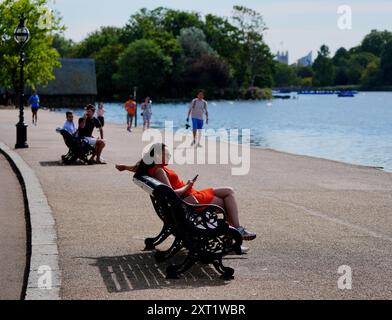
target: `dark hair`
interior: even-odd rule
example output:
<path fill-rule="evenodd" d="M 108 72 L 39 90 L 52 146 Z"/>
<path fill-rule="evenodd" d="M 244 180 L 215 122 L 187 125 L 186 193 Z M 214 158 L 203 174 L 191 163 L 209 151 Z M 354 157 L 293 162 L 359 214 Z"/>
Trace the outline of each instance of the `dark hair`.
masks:
<path fill-rule="evenodd" d="M 199 89 L 197 93 L 198 94 L 202 93 L 205 94 L 205 90 L 201 89 Z"/>
<path fill-rule="evenodd" d="M 156 143 L 150 148 L 149 152 L 146 153 L 136 166 L 137 167 L 135 176 L 141 176 L 148 175 L 148 170 L 155 167 L 156 165 L 155 161 L 153 161 L 153 160 L 155 156 L 155 151 L 160 148 L 162 155 L 166 147 L 166 145 L 162 143 Z M 145 161 L 148 159 L 152 159 L 151 163 L 148 163 L 151 161 Z"/>
<path fill-rule="evenodd" d="M 87 110 L 95 111 L 95 106 L 91 104 L 89 104 L 88 106 L 87 104 L 86 110 L 89 111 Z"/>
<path fill-rule="evenodd" d="M 66 113 L 66 117 L 71 116 L 69 115 L 73 115 L 73 113 L 69 111 L 67 112 Z"/>

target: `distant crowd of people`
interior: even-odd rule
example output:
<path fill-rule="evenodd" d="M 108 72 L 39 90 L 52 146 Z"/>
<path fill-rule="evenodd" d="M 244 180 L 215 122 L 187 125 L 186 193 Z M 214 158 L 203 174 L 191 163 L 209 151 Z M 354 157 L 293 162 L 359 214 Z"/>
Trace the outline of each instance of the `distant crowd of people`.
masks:
<path fill-rule="evenodd" d="M 90 104 L 85 109 L 85 113 L 83 117 L 79 118 L 77 128 L 74 123 L 74 114 L 70 111 L 66 112 L 66 120 L 64 124 L 63 129 L 69 132 L 72 136 L 84 139 L 95 151 L 89 160 L 89 164 L 103 164 L 105 163 L 101 156 L 102 152 L 106 145 L 104 138 L 105 110 L 102 102 L 99 102 L 97 111 L 94 105 Z M 203 90 L 199 90 L 195 99 L 190 104 L 186 120 L 190 128 L 189 122 L 191 118 L 192 122 L 193 134 L 192 146 L 201 147 L 202 131 L 204 127 L 204 123 L 208 124 L 209 119 L 208 108 L 208 104 L 205 99 L 205 94 Z M 127 132 L 131 132 L 137 111 L 137 103 L 132 95 L 124 104 L 126 115 Z M 152 102 L 150 97 L 146 97 L 140 107 L 142 112 L 143 122 L 143 130 L 150 129 L 152 116 Z M 35 91 L 29 99 L 33 116 L 33 124 L 37 126 L 37 116 L 39 105 L 39 97 Z M 93 137 L 94 129 L 98 129 L 100 134 L 100 138 Z"/>
<path fill-rule="evenodd" d="M 127 126 L 127 130 L 128 132 L 132 132 L 132 127 L 134 119 L 136 115 L 137 109 L 137 103 L 134 98 L 133 96 L 130 96 L 128 101 L 126 101 L 125 106 L 126 114 Z M 152 111 L 152 102 L 150 98 L 151 97 L 146 97 L 144 101 L 141 105 L 142 114 L 141 115 L 143 119 L 143 130 L 149 129 L 151 125 Z"/>

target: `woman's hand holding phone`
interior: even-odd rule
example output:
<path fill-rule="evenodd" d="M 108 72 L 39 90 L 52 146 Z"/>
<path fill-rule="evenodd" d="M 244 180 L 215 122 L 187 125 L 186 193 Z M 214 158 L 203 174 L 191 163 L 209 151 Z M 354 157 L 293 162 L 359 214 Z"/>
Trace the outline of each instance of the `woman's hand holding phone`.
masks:
<path fill-rule="evenodd" d="M 192 178 L 194 179 L 188 181 L 188 183 L 187 183 L 190 188 L 192 188 L 197 180 L 199 176 L 198 174 L 197 176 L 194 177 L 196 178 Z"/>

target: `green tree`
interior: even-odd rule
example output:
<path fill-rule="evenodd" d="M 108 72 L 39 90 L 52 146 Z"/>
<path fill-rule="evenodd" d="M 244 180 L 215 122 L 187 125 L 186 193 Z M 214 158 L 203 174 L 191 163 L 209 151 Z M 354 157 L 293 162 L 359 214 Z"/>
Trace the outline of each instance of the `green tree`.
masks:
<path fill-rule="evenodd" d="M 124 50 L 124 46 L 121 44 L 112 44 L 114 45 L 109 45 L 103 48 L 97 53 L 93 56 L 95 60 L 96 66 L 96 71 L 98 92 L 101 100 L 110 100 L 114 95 L 113 89 L 115 86 L 112 79 L 114 74 L 118 72 L 118 68 L 117 61 L 120 55 Z"/>
<path fill-rule="evenodd" d="M 206 36 L 206 40 L 209 45 L 222 57 L 229 63 L 232 69 L 235 77 L 237 73 L 241 66 L 241 53 L 242 47 L 239 41 L 239 30 L 229 22 L 227 18 L 220 17 L 210 14 L 205 17 L 205 24 L 203 30 Z"/>
<path fill-rule="evenodd" d="M 383 79 L 383 75 L 380 68 L 380 61 L 378 58 L 378 61 L 374 61 L 368 64 L 362 75 L 361 79 L 361 83 L 362 87 L 367 88 L 371 88 L 376 87 L 382 85 Z"/>
<path fill-rule="evenodd" d="M 182 29 L 178 37 L 178 41 L 182 48 L 184 55 L 192 60 L 199 58 L 204 55 L 217 55 L 217 54 L 206 41 L 206 36 L 202 30 L 194 27 Z"/>
<path fill-rule="evenodd" d="M 366 35 L 361 45 L 361 50 L 365 52 L 369 52 L 372 53 L 377 56 L 380 57 L 386 45 L 389 41 L 392 41 L 392 33 L 386 30 L 384 31 L 373 30 L 369 33 L 371 34 Z"/>
<path fill-rule="evenodd" d="M 159 90 L 163 84 L 166 78 L 171 71 L 172 61 L 170 57 L 166 56 L 159 46 L 153 40 L 140 39 L 130 44 L 120 55 L 118 61 L 118 72 L 113 76 L 118 88 L 123 95 L 127 95 L 134 86 L 138 86 L 140 95 L 159 95 L 160 91 Z"/>
<path fill-rule="evenodd" d="M 381 69 L 383 74 L 383 78 L 386 84 L 392 85 L 392 40 L 390 40 L 385 46 L 385 47 L 381 56 Z"/>
<path fill-rule="evenodd" d="M 279 62 L 276 62 L 275 64 L 274 83 L 276 87 L 286 87 L 298 85 L 300 81 L 297 75 L 295 68 Z"/>
<path fill-rule="evenodd" d="M 53 38 L 53 42 L 52 47 L 56 49 L 62 58 L 67 58 L 71 56 L 75 44 L 72 40 L 68 39 L 67 39 L 61 34 L 55 34 Z"/>
<path fill-rule="evenodd" d="M 261 14 L 251 9 L 241 6 L 234 6 L 232 19 L 235 25 L 238 29 L 238 41 L 242 44 L 241 57 L 243 64 L 242 68 L 243 68 L 242 82 L 246 85 L 254 86 L 256 78 L 263 79 L 260 84 L 272 87 L 272 77 L 274 64 L 272 55 L 269 48 L 265 43 L 263 39 L 263 34 L 267 29 Z"/>
<path fill-rule="evenodd" d="M 182 29 L 190 28 L 193 27 L 197 28 L 202 29 L 203 23 L 199 14 L 195 12 L 187 12 L 168 9 L 165 13 L 162 19 L 162 25 L 165 31 L 170 32 L 175 37 L 179 36 Z"/>
<path fill-rule="evenodd" d="M 343 66 L 341 66 L 335 67 L 335 75 L 334 84 L 340 86 L 344 85 L 348 85 L 350 81 L 349 69 L 347 65 Z"/>
<path fill-rule="evenodd" d="M 113 45 L 118 44 L 122 33 L 122 31 L 120 28 L 112 27 L 101 27 L 99 30 L 91 33 L 82 41 L 75 46 L 74 47 L 71 54 L 73 58 L 91 58 L 98 52 L 103 48 L 109 45 Z"/>
<path fill-rule="evenodd" d="M 195 60 L 193 64 L 186 70 L 184 77 L 188 87 L 191 91 L 193 87 L 194 88 L 207 88 L 210 95 L 214 96 L 219 95 L 220 91 L 228 87 L 230 79 L 230 71 L 229 67 L 225 61 L 221 58 L 215 55 L 202 55 L 199 59 Z"/>
<path fill-rule="evenodd" d="M 132 15 L 123 30 L 119 42 L 126 46 L 130 43 L 142 39 L 147 39 L 155 41 L 159 45 L 166 55 L 172 57 L 174 61 L 181 55 L 181 47 L 177 41 L 173 31 L 166 24 L 170 25 L 166 20 L 166 16 L 170 14 L 173 16 L 175 11 L 160 7 L 153 10 L 148 10 L 144 8 Z"/>
<path fill-rule="evenodd" d="M 298 67 L 297 68 L 297 73 L 298 77 L 303 78 L 313 78 L 314 76 L 314 72 L 311 66 L 300 66 Z"/>
<path fill-rule="evenodd" d="M 46 85 L 49 81 L 54 79 L 54 68 L 61 65 L 58 61 L 59 53 L 52 46 L 54 33 L 64 30 L 60 18 L 56 13 L 49 10 L 47 6 L 47 0 L 5 0 L 0 3 L 0 33 L 2 37 L 0 48 L 0 85 L 5 87 L 17 89 L 19 76 L 18 71 L 19 67 L 18 63 L 19 59 L 19 46 L 15 41 L 12 34 L 19 23 L 19 17 L 23 15 L 26 19 L 26 26 L 29 28 L 31 36 L 30 40 L 25 46 L 24 50 L 26 55 L 25 66 L 25 85 L 35 88 L 36 85 Z"/>
<path fill-rule="evenodd" d="M 340 66 L 345 65 L 350 58 L 350 53 L 345 48 L 341 47 L 336 52 L 333 58 L 332 59 L 335 66 Z"/>
<path fill-rule="evenodd" d="M 315 86 L 329 86 L 333 84 L 334 80 L 334 66 L 331 58 L 329 57 L 330 53 L 329 49 L 326 45 L 322 45 L 318 52 L 318 56 L 315 61 L 313 65 L 313 70 L 315 71 L 314 82 Z"/>

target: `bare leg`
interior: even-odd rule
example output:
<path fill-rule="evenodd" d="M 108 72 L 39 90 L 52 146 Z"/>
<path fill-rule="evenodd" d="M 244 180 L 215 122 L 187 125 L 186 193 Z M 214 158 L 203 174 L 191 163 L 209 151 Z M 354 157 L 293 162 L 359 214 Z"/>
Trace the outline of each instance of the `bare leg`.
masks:
<path fill-rule="evenodd" d="M 212 203 L 221 206 L 222 206 L 223 203 L 223 207 L 226 211 L 228 216 L 229 224 L 235 228 L 236 228 L 240 227 L 239 214 L 239 212 L 237 202 L 235 198 L 233 189 L 229 188 L 221 188 L 213 190 L 215 193 L 215 197 Z"/>
<path fill-rule="evenodd" d="M 201 142 L 202 136 L 202 130 L 198 130 L 198 144 L 202 143 Z"/>
<path fill-rule="evenodd" d="M 101 154 L 106 145 L 104 141 L 102 140 L 98 140 L 97 143 L 97 161 L 100 162 L 101 160 Z"/>
<path fill-rule="evenodd" d="M 197 131 L 195 128 L 193 131 L 193 140 L 195 144 L 196 142 Z"/>

